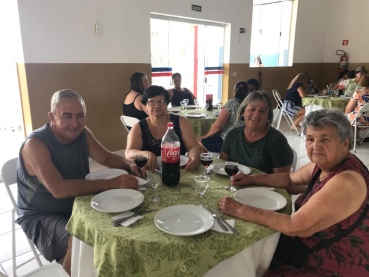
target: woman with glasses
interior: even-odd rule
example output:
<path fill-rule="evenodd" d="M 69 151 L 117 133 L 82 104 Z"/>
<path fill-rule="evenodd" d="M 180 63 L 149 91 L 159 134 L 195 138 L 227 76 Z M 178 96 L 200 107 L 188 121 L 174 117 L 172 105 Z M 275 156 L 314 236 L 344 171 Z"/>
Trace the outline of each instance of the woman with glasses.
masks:
<path fill-rule="evenodd" d="M 167 130 L 167 122 L 174 122 L 174 130 L 178 137 L 181 145 L 180 150 L 180 154 L 183 155 L 188 152 L 189 161 L 187 162 L 186 169 L 189 171 L 193 171 L 197 169 L 200 163 L 201 148 L 197 141 L 193 130 L 190 124 L 186 118 L 180 116 L 167 113 L 167 106 L 169 103 L 169 94 L 162 86 L 152 86 L 145 90 L 141 101 L 145 108 L 145 111 L 148 115 L 148 117 L 135 124 L 132 128 L 128 136 L 127 148 L 125 154 L 127 159 L 133 159 L 135 155 L 146 154 L 148 158 L 147 168 L 150 170 L 155 169 L 157 165 L 156 157 L 161 155 L 161 141 Z"/>

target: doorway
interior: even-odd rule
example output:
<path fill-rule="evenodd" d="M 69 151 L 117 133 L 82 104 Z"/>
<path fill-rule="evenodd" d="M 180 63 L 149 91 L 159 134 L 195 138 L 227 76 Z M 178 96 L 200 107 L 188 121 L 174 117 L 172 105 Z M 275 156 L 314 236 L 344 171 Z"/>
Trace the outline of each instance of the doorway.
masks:
<path fill-rule="evenodd" d="M 151 29 L 151 54 L 152 76 L 152 84 L 162 86 L 167 89 L 172 88 L 171 75 L 176 72 L 180 73 L 182 77 L 182 86 L 190 90 L 199 100 L 200 104 L 205 103 L 205 94 L 213 94 L 213 103 L 220 103 L 222 98 L 222 91 L 224 36 L 225 25 L 221 24 L 196 21 L 173 17 L 166 17 L 152 14 L 150 23 Z"/>

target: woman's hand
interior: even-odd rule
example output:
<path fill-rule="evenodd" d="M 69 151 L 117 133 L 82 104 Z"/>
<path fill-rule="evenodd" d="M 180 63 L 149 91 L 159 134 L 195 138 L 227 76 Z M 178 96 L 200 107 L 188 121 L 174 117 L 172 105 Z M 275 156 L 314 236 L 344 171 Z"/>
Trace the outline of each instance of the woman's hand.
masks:
<path fill-rule="evenodd" d="M 147 157 L 147 163 L 145 167 L 144 168 L 148 170 L 155 170 L 157 167 L 157 158 L 155 154 L 151 152 L 147 151 L 146 153 Z"/>
<path fill-rule="evenodd" d="M 229 197 L 223 197 L 225 198 L 221 198 L 218 202 L 218 206 L 220 210 L 223 214 L 226 214 L 232 216 L 236 216 L 237 212 L 237 210 L 243 206 L 242 204 L 236 201 Z"/>
<path fill-rule="evenodd" d="M 200 159 L 196 157 L 194 158 L 189 158 L 186 165 L 186 170 L 189 171 L 193 171 L 197 170 L 197 169 L 200 164 Z"/>
<path fill-rule="evenodd" d="M 138 167 L 135 163 L 136 162 L 134 162 L 127 160 L 127 162 L 129 165 L 130 171 L 135 175 L 139 177 L 141 177 L 141 173 Z"/>
<path fill-rule="evenodd" d="M 210 137 L 207 135 L 202 135 L 204 136 L 200 136 L 197 140 L 199 142 L 200 142 L 204 139 Z"/>

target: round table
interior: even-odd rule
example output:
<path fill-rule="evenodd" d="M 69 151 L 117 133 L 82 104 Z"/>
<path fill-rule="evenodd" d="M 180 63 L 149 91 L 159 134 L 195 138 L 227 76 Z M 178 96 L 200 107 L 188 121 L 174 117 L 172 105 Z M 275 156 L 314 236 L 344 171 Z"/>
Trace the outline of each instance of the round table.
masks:
<path fill-rule="evenodd" d="M 90 201 L 93 195 L 76 197 L 73 208 L 73 212 L 66 229 L 80 242 L 89 247 L 88 251 L 72 254 L 72 276 L 118 276 L 205 276 L 219 276 L 219 272 L 232 272 L 227 262 L 237 259 L 232 276 L 261 276 L 269 265 L 279 238 L 279 233 L 267 227 L 235 218 L 235 227 L 240 234 L 238 235 L 223 233 L 211 230 L 199 235 L 185 237 L 171 235 L 163 232 L 156 227 L 153 220 L 156 213 L 166 207 L 181 204 L 205 204 L 211 208 L 217 209 L 217 203 L 220 198 L 226 196 L 233 197 L 233 193 L 225 190 L 225 185 L 229 183 L 229 177 L 214 173 L 210 175 L 211 179 L 210 187 L 202 199 L 192 185 L 194 176 L 202 174 L 203 170 L 201 165 L 197 171 L 190 173 L 181 168 L 181 176 L 179 185 L 175 187 L 167 187 L 161 183 L 154 194 L 162 199 L 159 203 L 153 203 L 147 200 L 153 196 L 152 189 L 143 191 L 145 199 L 140 207 L 148 210 L 157 209 L 157 211 L 144 215 L 144 218 L 128 227 L 113 227 L 111 218 L 113 214 L 105 213 L 94 210 L 90 205 Z M 287 199 L 287 206 L 278 212 L 288 214 L 292 212 L 290 195 L 283 189 L 274 189 Z M 88 260 L 91 265 L 93 260 L 96 273 L 93 274 L 94 269 L 88 269 Z M 79 250 L 80 246 L 74 240 L 72 250 Z M 252 169 L 253 175 L 262 172 Z M 215 159 L 213 163 L 224 162 Z M 226 220 L 231 217 L 223 215 Z"/>
<path fill-rule="evenodd" d="M 217 117 L 217 116 L 214 115 L 214 112 L 219 110 L 214 109 L 213 111 L 208 111 L 204 109 L 199 108 L 198 110 L 194 109 L 181 109 L 181 107 L 177 107 L 181 110 L 180 111 L 179 113 L 174 113 L 185 117 L 186 117 L 190 123 L 194 131 L 196 138 L 206 134 L 209 130 L 212 124 L 216 121 Z M 198 118 L 187 116 L 187 114 L 193 112 L 197 112 L 205 114 L 205 116 L 203 117 L 198 117 Z"/>

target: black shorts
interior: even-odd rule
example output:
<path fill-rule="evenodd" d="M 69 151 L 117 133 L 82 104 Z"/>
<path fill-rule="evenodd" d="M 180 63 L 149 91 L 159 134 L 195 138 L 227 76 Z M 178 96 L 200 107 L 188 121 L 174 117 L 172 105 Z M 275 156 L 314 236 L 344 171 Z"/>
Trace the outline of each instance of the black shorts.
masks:
<path fill-rule="evenodd" d="M 22 225 L 22 229 L 26 234 L 28 238 L 32 240 L 46 260 L 50 262 L 56 260 L 57 263 L 62 264 L 65 255 L 68 247 L 68 242 L 70 235 L 65 228 L 69 220 L 69 216 L 57 214 L 47 214 L 45 215 L 38 215 L 31 218 L 27 218 L 27 223 Z"/>

